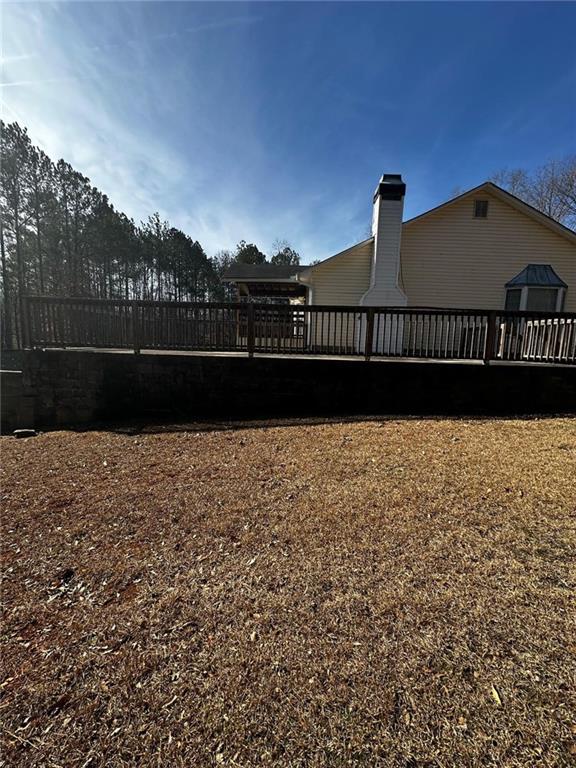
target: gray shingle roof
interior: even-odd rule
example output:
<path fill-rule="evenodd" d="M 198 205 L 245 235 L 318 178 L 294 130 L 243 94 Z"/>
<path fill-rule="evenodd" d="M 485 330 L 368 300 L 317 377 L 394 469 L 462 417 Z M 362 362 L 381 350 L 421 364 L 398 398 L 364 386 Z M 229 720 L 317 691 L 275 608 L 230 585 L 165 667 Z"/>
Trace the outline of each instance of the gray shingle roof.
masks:
<path fill-rule="evenodd" d="M 567 287 L 567 285 L 556 273 L 550 265 L 540 264 L 529 264 L 517 275 L 506 284 L 506 287 L 538 286 L 549 287 Z"/>
<path fill-rule="evenodd" d="M 307 265 L 296 266 L 292 265 L 260 264 L 256 265 L 240 264 L 232 264 L 226 271 L 223 276 L 224 280 L 234 281 L 249 280 L 283 280 L 288 279 L 307 268 Z"/>

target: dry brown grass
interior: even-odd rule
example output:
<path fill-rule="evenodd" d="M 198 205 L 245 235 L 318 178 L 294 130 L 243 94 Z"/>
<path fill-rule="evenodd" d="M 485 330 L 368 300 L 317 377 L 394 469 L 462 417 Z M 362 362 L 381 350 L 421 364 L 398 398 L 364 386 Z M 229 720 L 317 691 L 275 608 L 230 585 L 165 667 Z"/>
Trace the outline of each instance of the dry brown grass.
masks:
<path fill-rule="evenodd" d="M 575 758 L 574 679 L 576 656 L 573 607 L 576 488 L 576 421 L 565 419 L 525 421 L 406 420 L 180 432 L 131 435 L 108 432 L 44 434 L 27 442 L 3 438 L 3 671 L 1 708 L 5 766 L 406 766 L 565 766 Z"/>

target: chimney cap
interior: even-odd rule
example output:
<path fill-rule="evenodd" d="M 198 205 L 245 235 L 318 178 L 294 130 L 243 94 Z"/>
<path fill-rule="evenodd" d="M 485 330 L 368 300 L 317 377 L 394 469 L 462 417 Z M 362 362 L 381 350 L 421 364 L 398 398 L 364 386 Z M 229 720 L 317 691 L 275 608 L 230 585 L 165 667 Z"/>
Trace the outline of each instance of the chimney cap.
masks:
<path fill-rule="evenodd" d="M 404 197 L 406 189 L 405 183 L 403 183 L 401 174 L 383 174 L 374 195 L 374 202 L 379 197 L 386 200 L 400 200 Z"/>

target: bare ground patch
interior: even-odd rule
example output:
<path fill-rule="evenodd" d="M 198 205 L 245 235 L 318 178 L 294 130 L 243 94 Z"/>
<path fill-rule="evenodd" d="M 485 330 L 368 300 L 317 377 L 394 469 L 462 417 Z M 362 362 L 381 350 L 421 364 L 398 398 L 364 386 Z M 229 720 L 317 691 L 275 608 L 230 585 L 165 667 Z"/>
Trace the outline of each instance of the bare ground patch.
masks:
<path fill-rule="evenodd" d="M 55 432 L 25 441 L 2 438 L 3 590 L 1 712 L 3 728 L 2 765 L 11 766 L 456 766 L 566 766 L 575 761 L 575 704 L 574 550 L 576 543 L 576 421 L 565 419 L 525 421 L 392 420 L 244 429 L 137 434 Z"/>

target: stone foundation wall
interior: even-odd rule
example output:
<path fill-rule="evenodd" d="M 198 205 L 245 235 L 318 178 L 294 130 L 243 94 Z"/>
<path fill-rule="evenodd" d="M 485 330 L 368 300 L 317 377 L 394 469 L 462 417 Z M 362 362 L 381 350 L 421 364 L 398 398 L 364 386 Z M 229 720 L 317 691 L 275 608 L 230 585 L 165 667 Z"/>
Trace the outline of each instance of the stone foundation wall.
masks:
<path fill-rule="evenodd" d="M 135 354 L 59 351 L 31 351 L 25 352 L 20 395 L 31 405 L 30 418 L 34 423 L 17 425 L 44 428 L 86 425 L 101 421 L 168 416 L 242 418 L 289 415 L 368 414 L 488 414 L 576 413 L 576 368 L 430 363 L 344 361 L 161 354 Z"/>

